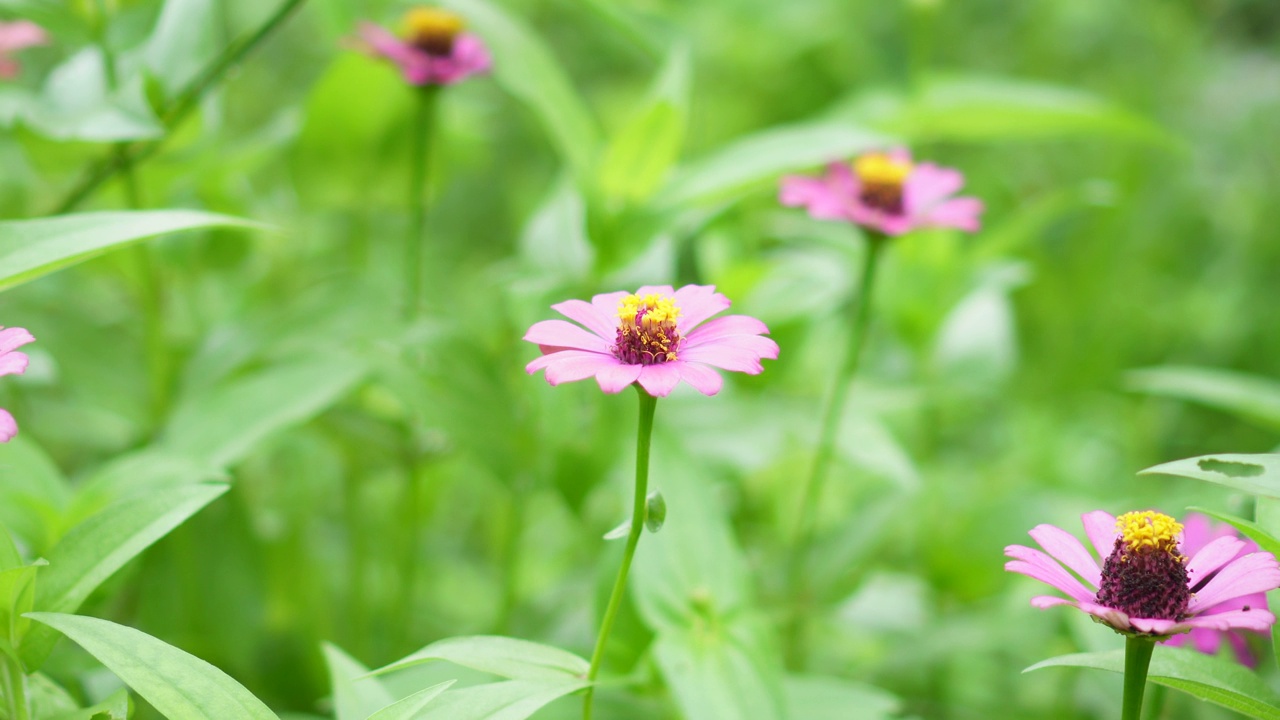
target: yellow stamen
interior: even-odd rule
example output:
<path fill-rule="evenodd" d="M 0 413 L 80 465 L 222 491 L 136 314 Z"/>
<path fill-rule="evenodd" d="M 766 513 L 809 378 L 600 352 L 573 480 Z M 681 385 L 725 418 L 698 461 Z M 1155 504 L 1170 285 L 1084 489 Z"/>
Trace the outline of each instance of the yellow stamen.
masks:
<path fill-rule="evenodd" d="M 1162 550 L 1174 555 L 1179 555 L 1177 548 L 1177 538 L 1182 533 L 1183 525 L 1170 516 L 1151 511 L 1125 513 L 1117 518 L 1116 527 L 1131 552 L 1143 552 L 1151 550 Z"/>
<path fill-rule="evenodd" d="M 648 294 L 642 297 L 632 294 L 623 298 L 620 303 L 617 317 L 626 324 L 634 325 L 641 308 L 645 310 L 641 323 L 646 328 L 654 327 L 669 322 L 673 322 L 679 317 L 680 311 L 672 299 L 658 294 Z"/>
<path fill-rule="evenodd" d="M 406 13 L 402 21 L 403 33 L 410 43 L 430 51 L 448 52 L 452 47 L 453 41 L 464 28 L 464 23 L 461 17 L 444 9 L 429 7 L 416 7 Z"/>
<path fill-rule="evenodd" d="M 853 170 L 865 184 L 874 185 L 890 185 L 899 186 L 903 184 L 912 171 L 913 167 L 909 161 L 883 153 L 870 153 L 858 157 L 853 163 Z"/>

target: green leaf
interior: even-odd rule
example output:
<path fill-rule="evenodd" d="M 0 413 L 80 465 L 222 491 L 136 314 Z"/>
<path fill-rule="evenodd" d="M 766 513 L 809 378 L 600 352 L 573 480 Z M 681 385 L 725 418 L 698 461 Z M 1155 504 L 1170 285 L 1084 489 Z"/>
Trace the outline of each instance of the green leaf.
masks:
<path fill-rule="evenodd" d="M 441 4 L 461 14 L 473 31 L 483 39 L 492 52 L 494 77 L 509 93 L 526 103 L 538 117 L 563 157 L 577 175 L 584 175 L 591 167 L 600 142 L 598 126 L 576 90 L 574 84 L 537 34 L 499 7 L 484 0 L 442 0 Z"/>
<path fill-rule="evenodd" d="M 396 671 L 431 661 L 444 660 L 465 667 L 516 680 L 557 681 L 575 680 L 586 675 L 590 663 L 576 655 L 561 649 L 524 640 L 499 636 L 471 636 L 448 638 L 431 644 L 399 661 L 378 670 L 378 674 Z"/>
<path fill-rule="evenodd" d="M 656 202 L 666 205 L 707 202 L 724 199 L 749 190 L 763 183 L 774 183 L 780 174 L 831 161 L 842 160 L 863 151 L 893 145 L 892 138 L 845 123 L 822 121 L 772 128 L 747 136 L 708 156 L 680 168 L 658 195 Z"/>
<path fill-rule="evenodd" d="M 166 0 L 151 35 L 142 49 L 143 60 L 148 71 L 157 79 L 171 98 L 202 71 L 219 51 L 215 31 L 218 21 L 213 0 Z"/>
<path fill-rule="evenodd" d="M 568 177 L 563 177 L 554 186 L 525 226 L 519 238 L 520 256 L 528 266 L 535 269 L 544 277 L 580 278 L 590 270 L 594 261 L 594 250 L 588 238 L 586 204 L 580 193 Z"/>
<path fill-rule="evenodd" d="M 369 370 L 362 362 L 347 354 L 330 351 L 317 358 L 279 364 L 201 391 L 181 401 L 175 409 L 161 439 L 162 447 L 176 454 L 189 456 L 218 467 L 230 466 L 240 460 L 262 439 L 284 428 L 302 423 L 330 406 L 348 392 Z"/>
<path fill-rule="evenodd" d="M 768 666 L 777 653 L 761 645 L 766 633 L 735 620 L 732 624 L 717 626 L 713 620 L 705 629 L 686 632 L 665 632 L 659 635 L 652 648 L 653 657 L 684 716 L 701 720 L 780 720 L 784 717 L 780 702 L 780 690 L 771 680 L 777 669 Z"/>
<path fill-rule="evenodd" d="M 30 565 L 17 567 L 0 572 L 0 637 L 8 647 L 17 647 L 23 635 L 27 632 L 30 622 L 21 616 L 34 608 L 37 574 L 41 568 L 49 564 L 43 560 L 38 560 Z"/>
<path fill-rule="evenodd" d="M 0 522 L 10 529 L 37 553 L 41 552 L 54 541 L 59 530 L 59 517 L 68 502 L 70 492 L 62 473 L 44 451 L 33 441 L 21 434 L 0 448 Z"/>
<path fill-rule="evenodd" d="M 1249 493 L 1274 498 L 1280 498 L 1280 454 L 1223 454 L 1200 456 L 1166 463 L 1142 470 L 1137 475 L 1169 475 L 1206 481 Z"/>
<path fill-rule="evenodd" d="M 117 502 L 73 527 L 49 553 L 49 567 L 42 572 L 34 606 L 42 611 L 74 612 L 97 587 L 126 563 L 225 492 L 229 486 L 222 484 L 199 484 L 156 491 Z M 22 643 L 22 658 L 30 669 L 38 669 L 43 663 L 56 640 L 56 635 L 46 628 L 33 626 Z"/>
<path fill-rule="evenodd" d="M 136 77 L 114 90 L 110 88 L 104 56 L 99 48 L 89 47 L 74 55 L 51 73 L 39 97 L 26 106 L 26 124 L 37 133 L 58 140 L 77 140 L 95 142 L 111 142 L 148 139 L 160 136 L 165 131 L 146 100 L 142 77 Z"/>
<path fill-rule="evenodd" d="M 476 686 L 445 692 L 425 713 L 418 716 L 416 720 L 525 720 L 549 703 L 567 694 L 584 688 L 589 684 L 584 681 L 566 682 L 545 682 L 525 680 L 514 680 Z"/>
<path fill-rule="evenodd" d="M 223 227 L 263 228 L 256 223 L 223 215 L 187 210 L 85 213 L 30 220 L 0 222 L 0 291 L 104 253 L 124 245 L 158 235 L 179 231 Z"/>
<path fill-rule="evenodd" d="M 1131 371 L 1125 375 L 1127 387 L 1133 391 L 1199 403 L 1261 424 L 1272 429 L 1280 429 L 1280 383 L 1263 377 L 1219 369 L 1182 366 L 1162 366 Z"/>
<path fill-rule="evenodd" d="M 49 718 L 49 720 L 128 720 L 130 713 L 130 700 L 127 690 L 122 688 L 101 702 L 89 707 Z"/>
<path fill-rule="evenodd" d="M 336 720 L 363 720 L 394 702 L 394 696 L 376 678 L 368 677 L 369 669 L 332 644 L 324 643 L 322 647 L 331 682 Z"/>
<path fill-rule="evenodd" d="M 32 619 L 65 634 L 101 662 L 166 717 L 185 720 L 278 720 L 277 716 L 264 704 L 233 679 L 215 666 L 137 630 L 100 619 L 56 613 L 39 612 L 27 615 Z"/>
<path fill-rule="evenodd" d="M 416 720 L 423 709 L 457 681 L 447 680 L 410 695 L 384 708 L 371 716 L 366 720 Z"/>
<path fill-rule="evenodd" d="M 1250 716 L 1266 720 L 1280 720 L 1280 697 L 1252 671 L 1232 660 L 1208 655 L 1189 649 L 1156 646 L 1149 670 L 1149 680 L 1187 693 L 1195 697 Z M 1023 672 L 1028 672 L 1046 667 L 1065 666 L 1095 668 L 1124 674 L 1124 650 L 1075 654 L 1057 657 L 1032 665 Z"/>
<path fill-rule="evenodd" d="M 607 146 L 600 168 L 600 186 L 606 196 L 616 201 L 630 203 L 647 199 L 658 187 L 679 155 L 687 124 L 687 103 L 690 54 L 685 46 L 680 46 L 673 50 L 655 83 L 653 97 L 632 116 Z"/>
<path fill-rule="evenodd" d="M 839 678 L 828 677 L 791 675 L 784 679 L 784 690 L 787 712 L 786 717 L 792 720 L 879 720 L 897 717 L 902 704 L 899 699 L 881 689 Z"/>
<path fill-rule="evenodd" d="M 1209 516 L 1233 526 L 1258 544 L 1259 548 L 1280 557 L 1280 539 L 1278 539 L 1255 523 L 1235 516 L 1205 508 L 1192 506 L 1187 509 Z"/>

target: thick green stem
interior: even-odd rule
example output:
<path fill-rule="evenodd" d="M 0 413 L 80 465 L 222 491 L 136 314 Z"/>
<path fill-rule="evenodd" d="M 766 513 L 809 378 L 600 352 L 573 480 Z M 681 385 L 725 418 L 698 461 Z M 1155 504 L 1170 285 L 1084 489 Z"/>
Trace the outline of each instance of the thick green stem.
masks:
<path fill-rule="evenodd" d="M 629 570 L 639 540 L 645 526 L 648 474 L 652 429 L 657 399 L 636 384 L 639 400 L 639 415 L 636 456 L 636 470 L 631 524 L 621 565 L 611 593 L 592 656 L 587 679 L 590 684 L 585 691 L 583 720 L 591 720 L 594 695 L 594 684 L 599 672 L 608 636 L 622 602 Z"/>
<path fill-rule="evenodd" d="M 284 0 L 274 14 L 256 31 L 242 41 L 231 44 L 175 97 L 173 101 L 158 114 L 165 127 L 173 128 L 191 112 L 205 93 L 283 23 L 305 0 Z M 155 141 L 123 144 L 94 164 L 51 214 L 62 214 L 73 210 L 113 176 L 131 166 L 135 166 L 151 156 L 162 146 L 165 137 Z"/>
<path fill-rule="evenodd" d="M 4 680 L 4 687 L 10 720 L 31 720 L 31 714 L 26 692 L 26 675 L 18 662 L 12 658 L 4 656 L 2 661 Z"/>
<path fill-rule="evenodd" d="M 411 168 L 408 200 L 411 216 L 404 248 L 405 282 L 405 317 L 409 320 L 415 319 L 422 310 L 423 298 L 423 256 L 424 252 L 428 181 L 433 136 L 436 119 L 440 86 L 427 85 L 419 89 L 415 110 L 410 149 Z"/>
<path fill-rule="evenodd" d="M 1124 688 L 1121 720 L 1141 720 L 1141 713 L 1148 669 L 1155 643 L 1152 639 L 1127 635 L 1126 642 Z"/>
<path fill-rule="evenodd" d="M 887 241 L 884 236 L 872 233 L 868 237 L 856 299 L 848 307 L 850 328 L 848 349 L 842 366 L 837 373 L 826 403 L 812 466 L 803 486 L 800 508 L 796 524 L 788 569 L 791 589 L 800 601 L 792 617 L 788 633 L 789 655 L 793 662 L 798 661 L 803 645 L 802 628 L 807 600 L 806 559 L 813 532 L 814 516 L 824 480 L 834 452 L 835 440 L 851 383 L 857 371 L 865 342 L 870 316 L 875 275 L 882 250 Z"/>

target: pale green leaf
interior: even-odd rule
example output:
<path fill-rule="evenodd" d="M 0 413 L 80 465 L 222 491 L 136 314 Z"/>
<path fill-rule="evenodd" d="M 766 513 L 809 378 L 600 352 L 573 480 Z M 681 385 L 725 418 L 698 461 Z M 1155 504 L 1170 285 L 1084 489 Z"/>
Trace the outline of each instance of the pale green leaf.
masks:
<path fill-rule="evenodd" d="M 655 81 L 651 99 L 630 116 L 629 120 L 609 143 L 602 159 L 600 171 L 600 186 L 606 196 L 614 200 L 629 203 L 646 199 L 657 189 L 679 156 L 687 124 L 687 101 L 690 70 L 689 52 L 685 46 L 678 46 L 671 53 Z"/>
<path fill-rule="evenodd" d="M 213 665 L 137 630 L 100 619 L 66 614 L 41 612 L 31 613 L 29 617 L 66 635 L 101 662 L 166 717 L 177 720 L 279 720 L 271 710 L 228 675 Z"/>
<path fill-rule="evenodd" d="M 170 96 L 175 95 L 201 72 L 218 52 L 218 40 L 215 34 L 217 19 L 214 0 L 166 0 L 151 35 L 142 49 L 142 57 L 147 69 Z"/>
<path fill-rule="evenodd" d="M 0 290 L 14 286 L 128 244 L 155 236 L 178 231 L 224 227 L 259 228 L 263 226 L 233 217 L 189 210 L 84 213 L 29 220 L 0 222 Z"/>
<path fill-rule="evenodd" d="M 1280 498 L 1280 454 L 1222 454 L 1201 456 L 1169 462 L 1142 470 L 1138 475 L 1169 475 L 1206 481 L 1249 493 L 1274 498 Z"/>
<path fill-rule="evenodd" d="M 412 694 L 382 709 L 370 716 L 367 720 L 413 720 L 419 717 L 421 712 L 434 700 L 452 685 L 454 684 L 455 680 L 447 680 Z"/>
<path fill-rule="evenodd" d="M 594 261 L 594 251 L 588 238 L 586 205 L 581 194 L 567 177 L 559 180 L 525 226 L 519 238 L 519 248 L 522 259 L 531 267 L 546 276 L 565 276 L 578 279 L 589 271 Z"/>
<path fill-rule="evenodd" d="M 1208 655 L 1189 649 L 1156 646 L 1149 670 L 1149 681 L 1183 691 L 1195 697 L 1247 715 L 1265 720 L 1280 720 L 1280 697 L 1251 670 L 1232 660 Z M 1106 652 L 1065 655 L 1040 662 L 1027 668 L 1024 672 L 1050 667 L 1065 666 L 1094 668 L 1124 674 L 1124 650 Z"/>
<path fill-rule="evenodd" d="M 324 643 L 322 647 L 331 682 L 334 710 L 337 720 L 363 720 L 394 702 L 395 698 L 377 678 L 369 677 L 369 669 L 332 644 Z"/>
<path fill-rule="evenodd" d="M 653 657 L 683 716 L 703 720 L 781 720 L 785 717 L 781 701 L 781 688 L 777 686 L 778 668 L 772 666 L 772 659 L 777 657 L 775 649 L 761 646 L 765 634 L 761 628 L 736 621 L 723 623 L 707 622 L 701 630 L 671 631 L 661 633 L 652 648 Z"/>
<path fill-rule="evenodd" d="M 127 720 L 130 715 L 130 702 L 127 690 L 122 688 L 101 702 L 91 706 L 49 718 L 49 720 Z"/>
<path fill-rule="evenodd" d="M 791 675 L 784 679 L 784 693 L 786 700 L 786 717 L 790 720 L 884 720 L 897 717 L 903 703 L 885 690 L 840 678 L 830 677 Z"/>
<path fill-rule="evenodd" d="M 1134 391 L 1198 403 L 1259 423 L 1271 429 L 1280 429 L 1280 382 L 1263 377 L 1220 369 L 1182 366 L 1164 366 L 1135 370 L 1126 374 L 1126 386 Z"/>
<path fill-rule="evenodd" d="M 52 139 L 109 142 L 148 139 L 163 135 L 163 128 L 147 102 L 141 77 L 136 77 L 114 89 L 110 88 L 104 56 L 99 48 L 89 47 L 75 54 L 50 74 L 40 95 L 26 106 L 26 124 L 33 130 Z"/>
<path fill-rule="evenodd" d="M 1280 539 L 1278 539 L 1255 523 L 1235 516 L 1201 507 L 1189 507 L 1188 510 L 1204 514 L 1231 525 L 1258 544 L 1259 548 L 1280 557 Z"/>
<path fill-rule="evenodd" d="M 522 680 L 514 680 L 482 685 L 445 692 L 417 720 L 525 720 L 549 703 L 565 695 L 586 687 L 586 681 L 565 681 L 557 682 Z"/>
<path fill-rule="evenodd" d="M 20 435 L 8 443 L 0 446 L 0 521 L 37 552 L 43 551 L 56 537 L 60 514 L 66 506 L 70 494 L 66 481 L 57 467 L 42 449 L 25 435 Z"/>
<path fill-rule="evenodd" d="M 448 638 L 429 645 L 403 659 L 378 670 L 379 674 L 400 670 L 431 661 L 443 660 L 465 667 L 512 679 L 543 681 L 569 681 L 585 676 L 589 669 L 589 663 L 576 655 L 561 649 L 524 640 L 499 636 L 470 636 Z"/>

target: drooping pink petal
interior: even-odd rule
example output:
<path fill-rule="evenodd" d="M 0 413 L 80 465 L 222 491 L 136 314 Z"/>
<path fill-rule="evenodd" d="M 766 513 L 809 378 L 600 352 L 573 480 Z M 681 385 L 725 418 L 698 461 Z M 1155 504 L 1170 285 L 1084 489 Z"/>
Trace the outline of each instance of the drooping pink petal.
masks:
<path fill-rule="evenodd" d="M 716 395 L 721 389 L 723 385 L 723 378 L 719 373 L 712 369 L 702 365 L 681 361 L 677 363 L 680 369 L 681 378 L 699 392 L 708 396 Z"/>
<path fill-rule="evenodd" d="M 26 329 L 19 327 L 0 328 L 0 356 L 28 343 L 34 342 L 35 338 Z"/>
<path fill-rule="evenodd" d="M 1231 562 L 1225 566 L 1198 592 L 1193 596 L 1188 604 L 1188 612 L 1194 614 L 1230 599 L 1248 594 L 1268 591 L 1280 587 L 1280 566 L 1270 553 L 1260 552 L 1246 555 Z"/>
<path fill-rule="evenodd" d="M 1086 534 L 1101 560 L 1105 560 L 1111 553 L 1118 535 L 1116 528 L 1116 516 L 1099 509 L 1082 515 L 1082 521 Z"/>
<path fill-rule="evenodd" d="M 603 354 L 582 350 L 562 350 L 537 357 L 526 365 L 526 372 L 532 374 L 553 364 L 571 360 L 585 360 L 596 357 L 601 357 Z M 610 355 L 606 357 L 612 358 L 614 356 Z"/>
<path fill-rule="evenodd" d="M 719 343 L 710 343 L 687 349 L 680 349 L 680 359 L 684 361 L 701 363 L 726 370 L 742 372 L 753 375 L 763 372 L 760 354 L 748 350 L 726 347 Z"/>
<path fill-rule="evenodd" d="M 976 232 L 980 227 L 980 216 L 984 209 L 984 204 L 976 198 L 962 197 L 946 201 L 929 210 L 920 219 L 927 224 L 942 227 L 952 227 L 969 232 Z"/>
<path fill-rule="evenodd" d="M 43 28 L 30 21 L 17 21 L 8 23 L 0 22 L 0 54 L 7 54 L 30 47 L 47 44 L 49 40 L 49 36 Z"/>
<path fill-rule="evenodd" d="M 452 57 L 455 67 L 455 73 L 452 80 L 456 81 L 475 74 L 487 72 L 491 69 L 492 61 L 488 48 L 477 36 L 470 34 L 462 34 L 455 39 Z"/>
<path fill-rule="evenodd" d="M 1228 631 L 1226 635 L 1239 661 L 1242 664 L 1250 668 L 1256 668 L 1258 661 L 1245 639 L 1240 633 Z M 1197 632 L 1193 628 L 1192 633 Z"/>
<path fill-rule="evenodd" d="M 682 347 L 689 348 L 723 337 L 738 335 L 760 335 L 769 333 L 767 326 L 758 319 L 743 315 L 731 315 L 713 319 L 696 327 L 685 336 Z"/>
<path fill-rule="evenodd" d="M 1080 581 L 1047 555 L 1037 550 L 1023 546 L 1013 545 L 1005 547 L 1005 555 L 1015 559 L 1005 564 L 1005 569 L 1027 575 L 1056 588 L 1078 601 L 1084 602 L 1093 601 L 1095 594 L 1086 588 Z"/>
<path fill-rule="evenodd" d="M 963 174 L 954 169 L 940 167 L 930 162 L 914 166 L 903 187 L 903 197 L 905 213 L 911 216 L 919 216 L 926 213 L 962 187 L 964 182 Z"/>
<path fill-rule="evenodd" d="M 617 322 L 617 315 L 621 301 L 631 293 L 624 291 L 617 292 L 598 294 L 592 297 L 591 304 L 598 313 L 607 318 L 612 318 L 611 324 L 616 328 Z"/>
<path fill-rule="evenodd" d="M 1220 645 L 1222 634 L 1217 631 L 1201 628 L 1193 628 L 1187 633 L 1175 635 L 1162 642 L 1168 646 L 1175 647 L 1193 644 L 1198 651 L 1207 654 L 1214 654 Z"/>
<path fill-rule="evenodd" d="M 25 353 L 14 351 L 0 356 L 0 376 L 12 374 L 22 374 L 28 366 L 29 359 Z"/>
<path fill-rule="evenodd" d="M 824 220 L 848 220 L 848 200 L 834 188 L 827 178 L 813 178 L 802 176 L 787 176 L 782 179 L 779 198 L 781 204 L 791 207 L 805 207 L 813 218 Z"/>
<path fill-rule="evenodd" d="M 1045 609 L 1061 605 L 1067 605 L 1076 606 L 1077 602 L 1057 596 L 1036 596 L 1031 599 L 1030 604 L 1037 609 Z"/>
<path fill-rule="evenodd" d="M 1101 570 L 1098 564 L 1080 542 L 1074 536 L 1059 528 L 1046 524 L 1041 524 L 1028 533 L 1053 558 L 1073 571 L 1095 589 L 1101 585 Z"/>
<path fill-rule="evenodd" d="M 1120 610 L 1091 602 L 1081 602 L 1076 606 L 1085 612 L 1101 619 L 1109 625 L 1114 628 L 1122 630 L 1128 630 L 1131 626 L 1129 616 Z"/>
<path fill-rule="evenodd" d="M 1270 611 L 1261 609 L 1236 610 L 1220 613 L 1199 615 L 1183 621 L 1179 624 L 1185 627 L 1210 629 L 1220 631 L 1226 631 L 1232 629 L 1242 629 L 1265 632 L 1275 623 L 1275 617 Z"/>
<path fill-rule="evenodd" d="M 560 358 L 546 367 L 545 376 L 548 383 L 553 386 L 563 383 L 576 381 L 590 377 L 607 368 L 622 364 L 611 355 L 588 353 L 574 357 L 562 357 L 577 351 L 565 351 L 547 357 Z"/>
<path fill-rule="evenodd" d="M 638 379 L 644 366 L 636 365 L 619 364 L 614 366 L 605 366 L 596 371 L 595 376 L 600 389 L 604 392 L 612 394 L 620 392 Z"/>
<path fill-rule="evenodd" d="M 372 52 L 394 62 L 402 67 L 421 65 L 423 61 L 423 53 L 385 29 L 373 23 L 363 22 L 359 24 L 357 32 L 362 40 L 367 43 Z"/>
<path fill-rule="evenodd" d="M 0 442 L 7 442 L 18 434 L 18 426 L 12 415 L 2 408 L 0 408 Z"/>
<path fill-rule="evenodd" d="M 1168 633 L 1180 624 L 1177 621 L 1164 619 L 1138 618 L 1130 618 L 1129 621 L 1132 627 L 1139 631 L 1156 635 L 1160 635 Z"/>
<path fill-rule="evenodd" d="M 603 314 L 593 304 L 580 300 L 574 299 L 552 305 L 551 308 L 572 320 L 579 323 L 604 340 L 608 341 L 614 338 L 617 327 L 616 313 Z"/>
<path fill-rule="evenodd" d="M 1219 538 L 1208 543 L 1192 556 L 1186 567 L 1190 583 L 1194 586 L 1227 563 L 1236 558 L 1244 547 L 1244 543 L 1233 537 L 1228 537 Z"/>
<path fill-rule="evenodd" d="M 643 366 L 637 381 L 646 392 L 655 397 L 666 397 L 675 388 L 681 377 L 681 362 L 674 362 Z"/>
<path fill-rule="evenodd" d="M 543 346 L 549 346 L 561 348 L 586 350 L 602 353 L 610 353 L 610 343 L 600 337 L 585 330 L 581 327 L 562 320 L 546 320 L 533 324 L 522 339 Z"/>

